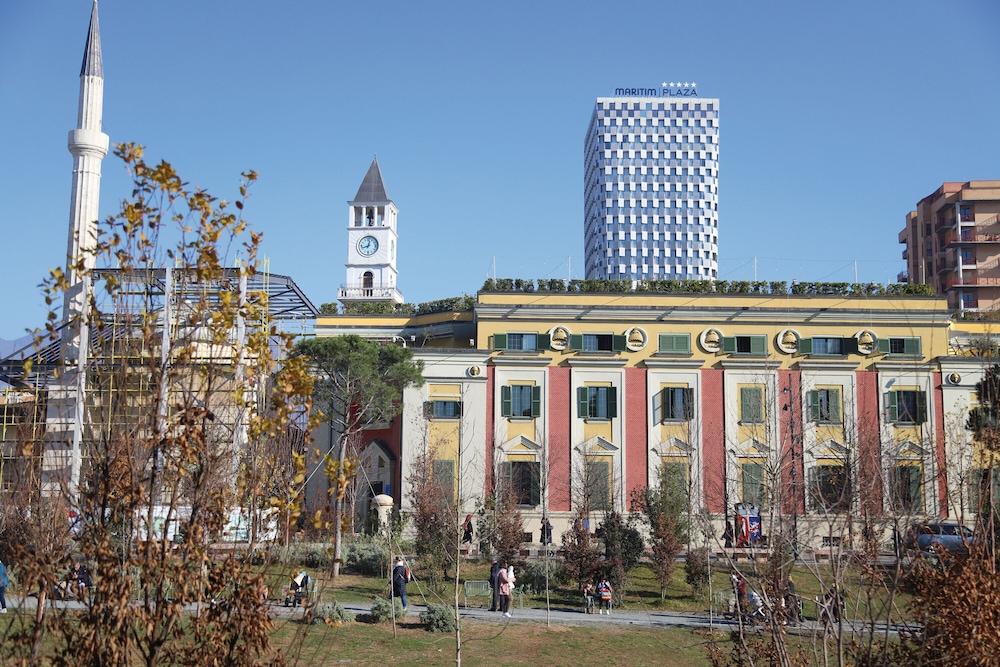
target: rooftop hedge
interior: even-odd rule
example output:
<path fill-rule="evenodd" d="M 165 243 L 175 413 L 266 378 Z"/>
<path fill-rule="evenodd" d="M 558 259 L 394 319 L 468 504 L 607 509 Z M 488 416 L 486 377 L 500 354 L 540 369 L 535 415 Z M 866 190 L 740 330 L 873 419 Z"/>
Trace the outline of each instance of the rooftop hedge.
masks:
<path fill-rule="evenodd" d="M 633 281 L 627 280 L 591 280 L 533 279 L 491 278 L 484 282 L 481 292 L 541 293 L 664 293 L 786 296 L 791 295 L 866 297 L 877 296 L 935 296 L 934 289 L 930 285 L 899 283 L 890 284 L 833 282 L 793 282 L 789 285 L 784 281 L 664 280 Z"/>

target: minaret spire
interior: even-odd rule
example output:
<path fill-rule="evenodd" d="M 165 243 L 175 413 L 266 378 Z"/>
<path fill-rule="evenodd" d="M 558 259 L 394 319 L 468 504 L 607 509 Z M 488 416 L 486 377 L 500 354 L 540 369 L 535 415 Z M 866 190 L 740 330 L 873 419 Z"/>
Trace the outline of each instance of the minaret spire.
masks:
<path fill-rule="evenodd" d="M 77 127 L 69 133 L 68 148 L 73 157 L 73 170 L 67 258 L 67 276 L 71 285 L 79 281 L 77 266 L 82 259 L 86 266 L 93 266 L 93 258 L 89 250 L 95 246 L 100 193 L 101 163 L 108 151 L 109 137 L 102 132 L 103 94 L 104 78 L 99 26 L 98 4 L 96 0 L 93 3 L 80 74 L 80 88 Z M 67 298 L 65 314 L 69 320 L 74 299 Z"/>

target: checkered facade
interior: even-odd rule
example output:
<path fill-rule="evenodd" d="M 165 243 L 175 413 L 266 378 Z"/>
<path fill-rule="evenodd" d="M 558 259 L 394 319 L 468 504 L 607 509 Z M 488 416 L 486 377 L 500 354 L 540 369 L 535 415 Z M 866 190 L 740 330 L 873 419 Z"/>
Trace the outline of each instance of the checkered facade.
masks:
<path fill-rule="evenodd" d="M 585 249 L 587 279 L 714 279 L 718 271 L 718 161 L 719 103 L 718 99 L 651 97 L 598 97 L 585 141 Z"/>

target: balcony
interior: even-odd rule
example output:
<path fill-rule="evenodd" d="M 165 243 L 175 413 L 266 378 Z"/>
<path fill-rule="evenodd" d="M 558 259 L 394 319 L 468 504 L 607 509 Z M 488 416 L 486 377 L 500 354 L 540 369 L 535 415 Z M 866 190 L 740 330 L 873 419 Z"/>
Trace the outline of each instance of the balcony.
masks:
<path fill-rule="evenodd" d="M 977 233 L 972 229 L 963 229 L 960 235 L 952 229 L 945 234 L 943 243 L 945 246 L 965 244 L 991 244 L 996 243 L 1000 244 L 1000 234 L 991 234 Z"/>
<path fill-rule="evenodd" d="M 369 300 L 386 301 L 390 301 L 403 304 L 404 300 L 400 292 L 394 287 L 379 287 L 367 286 L 360 284 L 353 285 L 341 285 L 338 294 L 338 299 L 342 301 L 364 301 Z"/>
<path fill-rule="evenodd" d="M 904 261 L 908 260 L 908 248 L 904 248 L 902 252 L 902 258 Z"/>
<path fill-rule="evenodd" d="M 908 271 L 902 271 L 897 274 L 897 282 L 902 283 L 909 283 Z"/>
<path fill-rule="evenodd" d="M 904 227 L 898 234 L 898 242 L 901 244 L 907 244 L 908 240 L 908 228 Z"/>
<path fill-rule="evenodd" d="M 984 276 L 980 276 L 977 272 L 971 271 L 964 271 L 961 277 L 955 275 L 946 277 L 944 284 L 947 290 L 953 287 L 1000 287 L 1000 277 Z"/>

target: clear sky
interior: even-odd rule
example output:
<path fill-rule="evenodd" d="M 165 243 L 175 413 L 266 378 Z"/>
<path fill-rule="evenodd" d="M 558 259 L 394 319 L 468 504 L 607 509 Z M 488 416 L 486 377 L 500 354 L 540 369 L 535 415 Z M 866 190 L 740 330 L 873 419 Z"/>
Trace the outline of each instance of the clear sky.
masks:
<path fill-rule="evenodd" d="M 903 268 L 896 236 L 906 211 L 943 181 L 1000 177 L 1000 3 L 919 1 L 650 2 L 360 2 L 235 0 L 101 1 L 106 90 L 104 128 L 113 140 L 143 142 L 150 157 L 170 159 L 186 179 L 222 196 L 234 196 L 239 172 L 252 167 L 261 174 L 247 211 L 255 228 L 263 232 L 272 272 L 291 274 L 316 304 L 334 299 L 344 275 L 347 206 L 376 152 L 391 196 L 400 208 L 399 285 L 410 302 L 478 290 L 495 255 L 498 275 L 516 277 L 566 276 L 571 255 L 574 277 L 582 277 L 582 143 L 595 97 L 622 87 L 694 80 L 703 96 L 720 98 L 720 278 L 750 278 L 755 255 L 760 279 L 851 280 L 857 259 L 861 280 L 887 281 Z M 75 122 L 79 70 L 90 7 L 88 0 L 0 0 L 0 124 L 4 136 L 0 172 L 0 223 L 4 254 L 0 336 L 14 338 L 43 317 L 37 285 L 48 267 L 64 263 L 71 166 L 65 135 Z M 103 162 L 102 215 L 127 193 L 122 167 L 111 156 Z"/>

